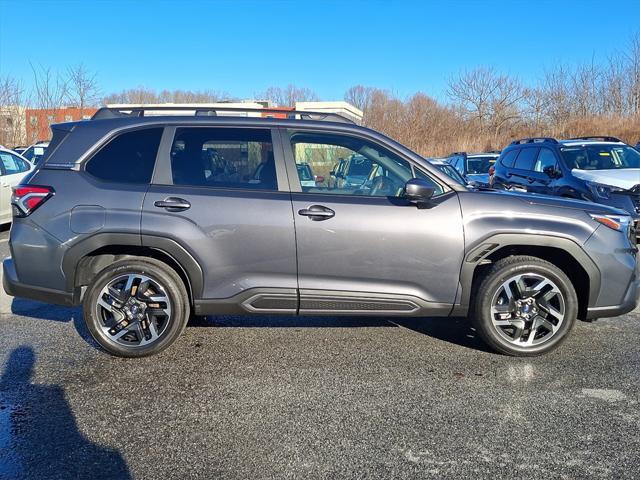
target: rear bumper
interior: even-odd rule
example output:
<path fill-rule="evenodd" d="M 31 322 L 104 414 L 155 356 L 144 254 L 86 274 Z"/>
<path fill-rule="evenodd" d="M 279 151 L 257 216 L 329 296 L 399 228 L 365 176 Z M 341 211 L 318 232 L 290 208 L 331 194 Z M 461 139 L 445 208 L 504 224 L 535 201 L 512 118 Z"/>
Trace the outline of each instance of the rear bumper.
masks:
<path fill-rule="evenodd" d="M 10 296 L 21 297 L 48 303 L 72 306 L 78 304 L 73 293 L 22 284 L 18 280 L 13 259 L 9 257 L 3 261 L 3 287 L 5 292 Z"/>

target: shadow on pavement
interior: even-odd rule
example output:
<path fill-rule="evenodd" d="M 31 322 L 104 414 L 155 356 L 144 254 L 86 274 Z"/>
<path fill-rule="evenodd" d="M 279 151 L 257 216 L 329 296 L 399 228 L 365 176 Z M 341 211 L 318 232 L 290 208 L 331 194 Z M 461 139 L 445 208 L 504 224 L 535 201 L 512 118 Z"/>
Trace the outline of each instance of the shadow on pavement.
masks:
<path fill-rule="evenodd" d="M 253 328 L 257 327 L 286 328 L 348 328 L 371 327 L 400 327 L 456 345 L 487 352 L 492 352 L 477 335 L 469 320 L 465 318 L 431 317 L 408 318 L 404 317 L 361 317 L 337 316 L 325 317 L 303 316 L 275 316 L 262 315 L 258 316 L 219 316 L 193 317 L 189 323 L 190 327 L 222 327 Z"/>
<path fill-rule="evenodd" d="M 131 478 L 126 462 L 118 451 L 102 447 L 90 441 L 79 431 L 72 411 L 65 398 L 64 389 L 56 385 L 40 385 L 32 383 L 35 354 L 31 348 L 23 346 L 15 349 L 10 355 L 0 381 L 0 478 L 36 478 L 40 479 L 59 478 L 123 479 Z"/>
<path fill-rule="evenodd" d="M 487 352 L 494 353 L 479 337 L 469 319 L 458 317 L 435 317 L 433 318 L 394 318 L 393 323 L 416 332 L 450 343 L 476 350 Z"/>
<path fill-rule="evenodd" d="M 189 322 L 189 327 L 202 328 L 219 327 L 230 328 L 334 328 L 403 327 L 418 333 L 460 346 L 487 352 L 491 351 L 478 337 L 469 320 L 465 318 L 431 317 L 410 318 L 406 317 L 346 316 L 289 316 L 260 314 L 262 315 L 245 315 L 193 316 Z M 12 306 L 12 314 L 33 318 L 63 322 L 73 322 L 77 332 L 85 341 L 95 348 L 99 349 L 98 345 L 90 335 L 84 323 L 81 309 L 51 305 L 18 298 L 14 298 Z"/>
<path fill-rule="evenodd" d="M 54 321 L 63 322 L 73 321 L 76 317 L 81 316 L 81 310 L 78 308 L 66 307 L 57 305 L 53 305 L 31 300 L 15 297 L 11 304 L 11 312 L 16 315 Z"/>

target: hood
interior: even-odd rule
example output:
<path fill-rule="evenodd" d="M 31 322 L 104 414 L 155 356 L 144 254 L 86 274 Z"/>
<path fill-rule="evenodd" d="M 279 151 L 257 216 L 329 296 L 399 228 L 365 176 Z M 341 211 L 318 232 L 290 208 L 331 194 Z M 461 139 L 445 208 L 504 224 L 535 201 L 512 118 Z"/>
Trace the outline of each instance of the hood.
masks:
<path fill-rule="evenodd" d="M 578 200 L 555 196 L 499 190 L 493 190 L 492 193 L 513 197 L 531 205 L 540 205 L 555 208 L 561 208 L 586 211 L 586 212 L 613 215 L 630 215 L 626 211 L 588 201 Z"/>
<path fill-rule="evenodd" d="M 640 168 L 627 168 L 625 169 L 615 169 L 589 170 L 573 169 L 572 173 L 576 178 L 595 183 L 621 188 L 626 190 L 630 190 L 635 186 L 640 184 Z"/>

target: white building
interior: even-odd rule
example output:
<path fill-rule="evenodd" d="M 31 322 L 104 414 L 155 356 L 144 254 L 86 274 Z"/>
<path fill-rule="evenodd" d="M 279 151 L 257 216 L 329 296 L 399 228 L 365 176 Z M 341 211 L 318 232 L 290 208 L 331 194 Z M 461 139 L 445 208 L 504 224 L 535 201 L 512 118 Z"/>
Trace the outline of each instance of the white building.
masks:
<path fill-rule="evenodd" d="M 312 102 L 296 102 L 295 109 L 298 111 L 311 111 L 325 113 L 337 113 L 357 123 L 361 123 L 363 116 L 363 112 L 347 102 L 343 101 L 314 101 Z"/>

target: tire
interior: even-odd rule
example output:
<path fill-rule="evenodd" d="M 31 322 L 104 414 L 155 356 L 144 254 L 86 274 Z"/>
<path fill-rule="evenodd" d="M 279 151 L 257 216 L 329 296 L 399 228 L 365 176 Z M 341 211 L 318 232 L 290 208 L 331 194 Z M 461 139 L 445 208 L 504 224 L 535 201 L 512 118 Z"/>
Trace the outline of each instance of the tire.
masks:
<path fill-rule="evenodd" d="M 178 274 L 171 268 L 162 262 L 151 258 L 141 257 L 132 257 L 114 263 L 97 274 L 84 296 L 83 305 L 83 312 L 86 325 L 93 338 L 109 353 L 122 357 L 143 357 L 159 353 L 171 345 L 184 330 L 190 315 L 190 308 L 188 296 L 184 283 Z"/>
<path fill-rule="evenodd" d="M 472 307 L 472 320 L 480 337 L 492 348 L 501 353 L 514 356 L 537 356 L 548 352 L 559 346 L 569 333 L 575 322 L 578 311 L 578 301 L 576 292 L 570 280 L 564 272 L 551 263 L 536 257 L 526 256 L 511 256 L 496 262 L 481 279 Z"/>

